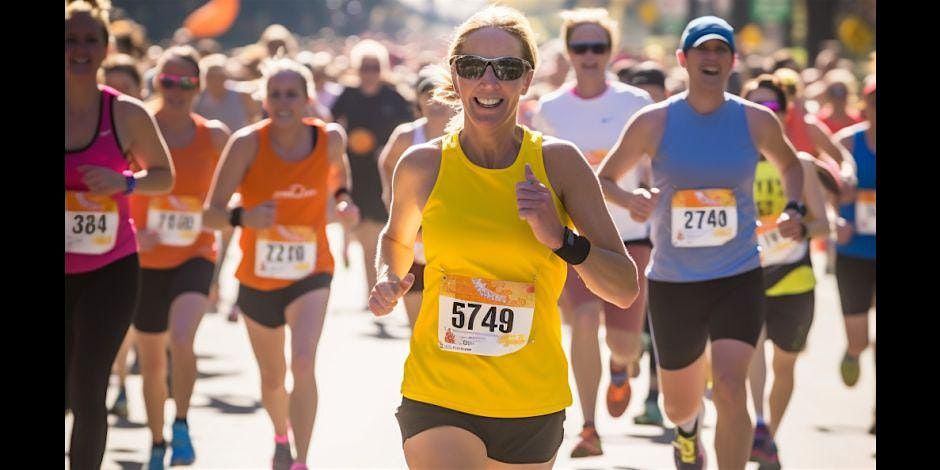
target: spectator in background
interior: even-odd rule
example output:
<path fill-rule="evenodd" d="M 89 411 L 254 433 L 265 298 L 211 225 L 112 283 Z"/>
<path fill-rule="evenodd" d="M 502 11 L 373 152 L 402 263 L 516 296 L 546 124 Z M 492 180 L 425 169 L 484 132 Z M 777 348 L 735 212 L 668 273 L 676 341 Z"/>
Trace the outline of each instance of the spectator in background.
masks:
<path fill-rule="evenodd" d="M 862 122 L 863 119 L 854 107 L 854 97 L 857 96 L 858 88 L 857 81 L 852 73 L 845 69 L 837 68 L 826 73 L 823 78 L 826 86 L 823 96 L 825 101 L 822 107 L 816 115 L 819 120 L 826 125 L 830 132 L 835 133 L 846 127 Z"/>
<path fill-rule="evenodd" d="M 358 73 L 359 85 L 345 88 L 334 104 L 331 110 L 336 120 L 347 130 L 349 162 L 354 183 L 351 190 L 353 200 L 361 212 L 361 221 L 352 231 L 353 237 L 359 241 L 363 250 L 367 286 L 375 286 L 376 274 L 374 262 L 379 233 L 389 216 L 381 197 L 382 187 L 377 161 L 379 153 L 397 125 L 414 119 L 414 112 L 411 105 L 396 91 L 393 85 L 384 79 L 389 70 L 388 50 L 376 40 L 366 39 L 357 43 L 350 52 L 352 67 Z"/>
<path fill-rule="evenodd" d="M 293 34 L 285 27 L 279 24 L 270 24 L 264 31 L 260 37 L 258 43 L 266 48 L 267 56 L 272 58 L 276 56 L 279 49 L 283 47 L 287 56 L 293 58 L 299 50 L 299 46 L 297 41 Z"/>

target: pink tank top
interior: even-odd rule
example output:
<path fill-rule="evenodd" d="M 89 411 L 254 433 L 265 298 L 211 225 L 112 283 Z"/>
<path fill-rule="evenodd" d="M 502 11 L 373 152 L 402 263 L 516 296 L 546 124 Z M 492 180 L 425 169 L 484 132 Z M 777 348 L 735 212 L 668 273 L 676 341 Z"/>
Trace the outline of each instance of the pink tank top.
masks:
<path fill-rule="evenodd" d="M 122 172 L 129 169 L 129 163 L 124 156 L 116 134 L 112 109 L 112 104 L 120 92 L 107 86 L 99 85 L 102 101 L 97 131 L 91 143 L 84 148 L 65 151 L 65 188 L 67 192 L 67 217 L 69 213 L 69 191 L 81 193 L 87 192 L 88 188 L 82 181 L 82 173 L 76 169 L 83 165 L 92 165 L 106 167 L 118 172 Z M 65 274 L 83 273 L 96 270 L 137 251 L 136 232 L 130 218 L 128 198 L 120 192 L 110 196 L 117 208 L 117 229 L 113 247 L 109 251 L 99 254 L 86 254 L 65 252 Z M 69 232 L 76 230 L 81 230 L 83 226 L 81 220 L 75 221 L 66 220 L 66 244 L 69 245 Z"/>

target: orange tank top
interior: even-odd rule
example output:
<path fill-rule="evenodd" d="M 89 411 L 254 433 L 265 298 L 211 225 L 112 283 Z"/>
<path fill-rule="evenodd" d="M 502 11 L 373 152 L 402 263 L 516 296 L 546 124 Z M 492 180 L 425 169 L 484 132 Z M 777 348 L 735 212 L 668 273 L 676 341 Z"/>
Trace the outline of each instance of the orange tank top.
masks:
<path fill-rule="evenodd" d="M 207 119 L 192 112 L 191 117 L 197 127 L 193 140 L 184 147 L 169 149 L 176 172 L 175 182 L 170 194 L 157 196 L 131 195 L 130 200 L 133 219 L 138 231 L 148 228 L 160 233 L 160 243 L 150 250 L 139 253 L 141 267 L 149 269 L 167 269 L 174 268 L 193 258 L 200 257 L 215 263 L 217 255 L 215 232 L 202 226 L 202 210 L 220 155 L 213 146 L 209 129 L 205 125 Z"/>
<path fill-rule="evenodd" d="M 334 265 L 326 235 L 327 204 L 331 196 L 328 192 L 329 165 L 325 124 L 317 119 L 305 118 L 304 122 L 315 135 L 313 150 L 300 161 L 288 161 L 275 154 L 270 137 L 270 118 L 256 124 L 259 145 L 256 157 L 246 173 L 239 190 L 242 196 L 242 204 L 246 211 L 268 200 L 274 200 L 276 209 L 275 224 L 267 229 L 242 228 L 240 243 L 243 257 L 235 275 L 239 281 L 252 288 L 266 291 L 284 288 L 299 280 L 317 273 L 332 273 Z"/>

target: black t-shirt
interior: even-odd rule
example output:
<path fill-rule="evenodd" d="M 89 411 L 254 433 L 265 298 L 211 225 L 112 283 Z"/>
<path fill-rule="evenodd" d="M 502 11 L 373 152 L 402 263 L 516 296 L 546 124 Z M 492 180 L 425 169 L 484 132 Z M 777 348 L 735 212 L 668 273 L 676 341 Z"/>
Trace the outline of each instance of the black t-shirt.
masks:
<path fill-rule="evenodd" d="M 353 180 L 351 196 L 359 208 L 363 217 L 383 223 L 387 218 L 387 211 L 381 199 L 382 188 L 377 162 L 378 155 L 393 131 L 400 124 L 415 119 L 411 104 L 388 84 L 383 84 L 377 94 L 372 96 L 365 96 L 359 88 L 346 87 L 333 104 L 331 111 L 335 120 L 346 119 L 347 148 Z"/>

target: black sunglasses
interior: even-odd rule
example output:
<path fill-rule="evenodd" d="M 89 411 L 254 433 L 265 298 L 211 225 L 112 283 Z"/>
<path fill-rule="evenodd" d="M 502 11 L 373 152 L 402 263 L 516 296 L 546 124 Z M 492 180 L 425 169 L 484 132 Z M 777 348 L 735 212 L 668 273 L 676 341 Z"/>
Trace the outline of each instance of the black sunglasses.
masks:
<path fill-rule="evenodd" d="M 610 50 L 610 43 L 595 42 L 593 43 L 585 43 L 581 43 L 569 44 L 568 47 L 570 51 L 577 55 L 585 54 L 589 50 L 595 54 L 598 55 L 604 54 Z"/>
<path fill-rule="evenodd" d="M 502 57 L 489 59 L 473 55 L 460 55 L 452 57 L 450 62 L 455 68 L 458 76 L 465 79 L 472 80 L 481 78 L 485 73 L 486 67 L 491 66 L 497 79 L 503 81 L 510 81 L 518 79 L 524 74 L 527 68 L 533 67 L 529 62 L 523 59 L 514 57 Z"/>

